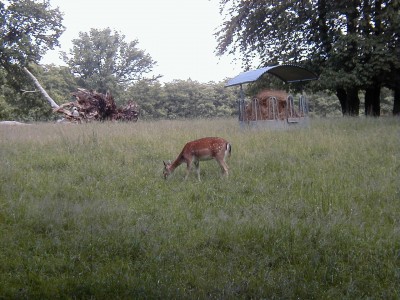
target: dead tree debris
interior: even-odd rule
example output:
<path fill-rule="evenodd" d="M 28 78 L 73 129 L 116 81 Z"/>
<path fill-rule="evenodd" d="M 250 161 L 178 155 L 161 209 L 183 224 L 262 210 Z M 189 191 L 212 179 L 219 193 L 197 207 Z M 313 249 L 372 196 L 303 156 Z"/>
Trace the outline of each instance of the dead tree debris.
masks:
<path fill-rule="evenodd" d="M 102 94 L 95 91 L 83 89 L 79 89 L 71 95 L 76 98 L 76 101 L 63 104 L 54 110 L 56 112 L 63 115 L 66 120 L 75 123 L 95 121 L 104 121 L 108 120 L 113 121 L 130 121 L 137 122 L 139 115 L 139 107 L 137 103 L 131 100 L 127 105 L 118 108 L 111 93 Z"/>

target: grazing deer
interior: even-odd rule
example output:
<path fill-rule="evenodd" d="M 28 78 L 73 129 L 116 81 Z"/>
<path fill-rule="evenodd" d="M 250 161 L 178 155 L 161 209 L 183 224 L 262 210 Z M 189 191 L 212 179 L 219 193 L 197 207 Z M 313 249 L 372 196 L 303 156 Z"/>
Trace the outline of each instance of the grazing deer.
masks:
<path fill-rule="evenodd" d="M 183 163 L 186 163 L 187 167 L 185 178 L 186 180 L 194 163 L 196 170 L 198 179 L 200 182 L 200 176 L 199 161 L 215 159 L 218 163 L 223 171 L 223 175 L 228 176 L 228 167 L 225 161 L 226 157 L 231 156 L 231 144 L 222 138 L 214 137 L 207 137 L 192 141 L 187 143 L 183 148 L 179 155 L 173 163 L 164 161 L 164 169 L 163 174 L 165 179 L 180 165 Z"/>

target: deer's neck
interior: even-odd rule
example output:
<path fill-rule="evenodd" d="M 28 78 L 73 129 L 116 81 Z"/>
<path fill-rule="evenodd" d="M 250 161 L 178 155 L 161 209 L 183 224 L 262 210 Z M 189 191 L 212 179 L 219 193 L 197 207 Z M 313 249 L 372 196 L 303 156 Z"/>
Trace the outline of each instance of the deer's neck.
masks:
<path fill-rule="evenodd" d="M 171 164 L 169 168 L 172 173 L 177 167 L 183 163 L 181 155 L 179 155 L 177 159 Z"/>

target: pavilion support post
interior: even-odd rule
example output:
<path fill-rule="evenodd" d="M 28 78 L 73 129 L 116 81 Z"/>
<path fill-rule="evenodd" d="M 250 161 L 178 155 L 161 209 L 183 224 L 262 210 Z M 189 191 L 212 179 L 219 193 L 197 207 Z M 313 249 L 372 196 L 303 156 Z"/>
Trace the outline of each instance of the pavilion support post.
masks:
<path fill-rule="evenodd" d="M 239 108 L 239 121 L 244 121 L 245 104 L 244 101 L 244 93 L 243 88 L 241 83 L 240 86 L 240 96 L 238 110 Z"/>

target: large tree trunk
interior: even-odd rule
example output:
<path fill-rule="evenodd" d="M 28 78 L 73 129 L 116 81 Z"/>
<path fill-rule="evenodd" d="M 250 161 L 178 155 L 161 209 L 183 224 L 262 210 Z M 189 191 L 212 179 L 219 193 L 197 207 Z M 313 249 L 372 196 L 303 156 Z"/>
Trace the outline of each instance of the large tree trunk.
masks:
<path fill-rule="evenodd" d="M 378 84 L 367 88 L 365 92 L 365 115 L 368 116 L 373 116 L 377 117 L 380 116 L 380 92 L 381 88 Z"/>
<path fill-rule="evenodd" d="M 398 116 L 400 116 L 400 86 L 395 86 L 394 89 L 394 98 L 393 111 L 393 115 Z"/>
<path fill-rule="evenodd" d="M 360 101 L 358 95 L 358 89 L 354 88 L 349 88 L 347 91 L 347 100 L 349 104 L 349 115 L 352 116 L 359 116 Z"/>
<path fill-rule="evenodd" d="M 337 95 L 340 101 L 343 115 L 354 116 L 359 116 L 359 111 L 360 101 L 358 95 L 358 87 L 348 87 L 346 88 L 339 88 L 337 91 Z M 346 72 L 352 72 L 356 66 L 354 62 L 353 64 L 354 57 L 357 57 L 358 42 L 354 39 L 349 39 L 347 42 L 347 48 L 343 55 L 344 57 L 343 62 L 347 62 L 342 66 L 338 67 Z M 346 18 L 346 26 L 349 36 L 357 34 L 357 28 L 355 20 L 359 18 L 360 13 L 357 9 L 362 1 L 356 0 L 351 3 L 353 4 L 348 6 L 345 14 Z"/>
<path fill-rule="evenodd" d="M 359 115 L 359 111 L 360 101 L 358 95 L 358 89 L 354 88 L 350 88 L 346 89 L 342 88 L 338 88 L 336 91 L 336 94 L 339 99 L 340 104 L 341 104 L 342 113 L 345 117 L 345 115 L 352 116 L 357 116 Z"/>
<path fill-rule="evenodd" d="M 35 85 L 39 90 L 44 97 L 49 103 L 53 109 L 55 109 L 59 108 L 59 105 L 49 96 L 45 90 L 40 84 L 39 82 L 33 74 L 25 67 L 23 67 L 24 72 L 32 79 Z"/>
<path fill-rule="evenodd" d="M 336 94 L 339 100 L 341 106 L 341 110 L 343 115 L 346 115 L 348 110 L 347 101 L 347 95 L 345 89 L 341 88 L 339 88 L 336 90 Z"/>
<path fill-rule="evenodd" d="M 389 88 L 391 88 L 394 92 L 394 100 L 392 113 L 396 116 L 400 116 L 400 70 L 397 69 L 393 71 L 393 75 L 391 77 L 392 80 L 390 85 Z"/>

